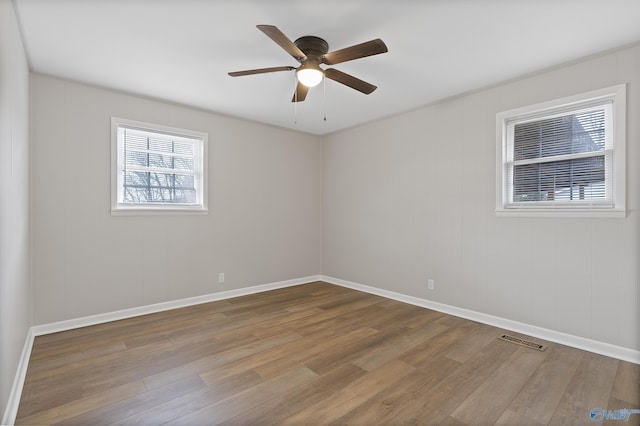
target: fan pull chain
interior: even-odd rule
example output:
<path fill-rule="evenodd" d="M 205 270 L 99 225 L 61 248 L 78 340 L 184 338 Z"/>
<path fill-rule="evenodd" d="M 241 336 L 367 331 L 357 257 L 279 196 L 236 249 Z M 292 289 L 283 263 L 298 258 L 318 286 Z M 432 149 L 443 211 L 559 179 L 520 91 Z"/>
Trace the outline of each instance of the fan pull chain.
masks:
<path fill-rule="evenodd" d="M 298 101 L 297 84 L 297 82 L 298 84 L 296 75 L 294 72 L 294 125 L 297 125 L 297 105 Z"/>
<path fill-rule="evenodd" d="M 325 122 L 327 121 L 326 112 L 326 78 L 324 78 L 323 81 L 323 110 L 324 108 L 323 114 L 324 116 L 323 121 Z"/>

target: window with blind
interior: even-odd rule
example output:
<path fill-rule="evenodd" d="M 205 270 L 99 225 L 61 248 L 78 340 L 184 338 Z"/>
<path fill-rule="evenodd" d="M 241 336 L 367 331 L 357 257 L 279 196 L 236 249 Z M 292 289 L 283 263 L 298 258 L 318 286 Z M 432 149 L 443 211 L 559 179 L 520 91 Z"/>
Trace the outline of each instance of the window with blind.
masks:
<path fill-rule="evenodd" d="M 175 212 L 206 212 L 206 155 L 207 135 L 202 133 L 116 118 L 112 119 L 112 212 L 143 212 L 148 211 Z"/>
<path fill-rule="evenodd" d="M 497 144 L 498 148 L 497 171 L 497 200 L 496 211 L 498 215 L 587 216 L 625 216 L 625 86 L 621 85 L 572 97 L 497 114 Z"/>

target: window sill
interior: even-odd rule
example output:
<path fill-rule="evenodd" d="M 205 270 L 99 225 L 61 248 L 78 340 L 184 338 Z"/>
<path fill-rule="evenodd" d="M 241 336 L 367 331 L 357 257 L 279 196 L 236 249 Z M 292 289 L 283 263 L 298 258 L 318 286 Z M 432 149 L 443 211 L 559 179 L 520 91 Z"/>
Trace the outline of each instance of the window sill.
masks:
<path fill-rule="evenodd" d="M 136 207 L 131 208 L 123 208 L 111 209 L 111 216 L 163 216 L 174 215 L 172 216 L 181 215 L 208 215 L 208 209 L 194 208 L 158 208 Z"/>
<path fill-rule="evenodd" d="M 521 208 L 519 209 L 496 209 L 495 213 L 497 217 L 506 217 L 555 218 L 606 218 L 610 219 L 615 218 L 626 218 L 626 210 L 622 209 L 583 209 L 579 208 L 551 209 Z"/>

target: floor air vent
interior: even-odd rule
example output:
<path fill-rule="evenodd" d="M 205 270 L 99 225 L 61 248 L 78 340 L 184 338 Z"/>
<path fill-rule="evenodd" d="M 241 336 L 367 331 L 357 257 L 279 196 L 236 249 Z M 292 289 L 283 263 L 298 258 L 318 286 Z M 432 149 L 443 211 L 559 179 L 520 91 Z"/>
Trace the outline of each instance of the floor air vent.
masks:
<path fill-rule="evenodd" d="M 498 339 L 523 346 L 540 351 L 546 351 L 547 346 L 530 341 L 517 337 L 505 334 L 499 336 Z"/>

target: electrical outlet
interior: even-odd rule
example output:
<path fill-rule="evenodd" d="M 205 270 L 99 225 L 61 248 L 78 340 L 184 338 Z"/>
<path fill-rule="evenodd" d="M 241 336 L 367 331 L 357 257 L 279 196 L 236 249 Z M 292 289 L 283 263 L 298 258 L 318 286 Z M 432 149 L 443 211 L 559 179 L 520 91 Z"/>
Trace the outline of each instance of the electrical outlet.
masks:
<path fill-rule="evenodd" d="M 435 286 L 435 283 L 433 279 L 428 279 L 428 289 L 430 290 L 434 290 Z"/>
<path fill-rule="evenodd" d="M 218 282 L 220 283 L 224 283 L 225 281 L 225 274 L 223 273 L 219 273 Z"/>

